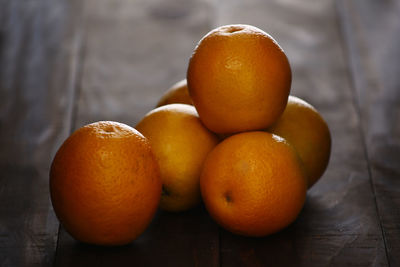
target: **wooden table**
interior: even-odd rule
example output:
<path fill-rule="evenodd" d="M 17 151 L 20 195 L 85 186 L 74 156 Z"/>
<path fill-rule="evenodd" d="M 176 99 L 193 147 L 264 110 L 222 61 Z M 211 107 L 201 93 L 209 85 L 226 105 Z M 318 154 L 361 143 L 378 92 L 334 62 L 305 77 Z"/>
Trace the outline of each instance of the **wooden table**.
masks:
<path fill-rule="evenodd" d="M 33 1 L 1 0 L 0 6 L 0 266 L 159 266 L 400 266 L 400 2 L 395 0 L 313 0 L 249 1 L 169 0 L 37 0 Z M 292 93 L 310 102 L 323 114 L 332 132 L 333 148 L 329 167 L 320 181 L 308 192 L 305 207 L 296 222 L 282 232 L 263 238 L 246 238 L 234 235 L 218 227 L 202 207 L 180 214 L 159 212 L 151 225 L 139 239 L 125 247 L 107 248 L 84 245 L 71 238 L 58 223 L 49 200 L 48 179 L 49 165 L 58 147 L 72 131 L 87 123 L 99 120 L 113 120 L 135 125 L 145 113 L 153 108 L 161 94 L 171 85 L 184 77 L 189 57 L 198 40 L 213 27 L 232 23 L 245 23 L 257 26 L 272 34 L 284 48 L 291 63 L 293 74 Z"/>

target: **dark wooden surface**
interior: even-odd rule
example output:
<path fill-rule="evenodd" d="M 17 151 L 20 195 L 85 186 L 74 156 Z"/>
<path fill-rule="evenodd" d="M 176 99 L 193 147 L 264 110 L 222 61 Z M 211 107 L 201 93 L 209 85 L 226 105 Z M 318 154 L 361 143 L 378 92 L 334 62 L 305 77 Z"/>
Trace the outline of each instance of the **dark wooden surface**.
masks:
<path fill-rule="evenodd" d="M 135 0 L 38 0 L 34 1 L 0 0 L 0 266 L 278 266 L 400 266 L 400 5 L 397 0 L 365 0 L 281 1 Z M 48 190 L 48 173 L 51 160 L 59 146 L 71 131 L 87 123 L 99 120 L 114 120 L 133 125 L 156 104 L 163 91 L 185 76 L 188 59 L 197 41 L 213 27 L 230 23 L 245 23 L 257 26 L 272 34 L 287 52 L 293 71 L 292 93 L 312 103 L 327 120 L 332 133 L 333 143 L 330 164 L 322 179 L 308 192 L 305 207 L 296 222 L 281 232 L 264 238 L 247 238 L 234 235 L 218 227 L 202 207 L 180 214 L 172 214 L 160 211 L 144 234 L 130 245 L 114 248 L 105 248 L 81 244 L 70 237 L 58 223 L 51 206 Z"/>

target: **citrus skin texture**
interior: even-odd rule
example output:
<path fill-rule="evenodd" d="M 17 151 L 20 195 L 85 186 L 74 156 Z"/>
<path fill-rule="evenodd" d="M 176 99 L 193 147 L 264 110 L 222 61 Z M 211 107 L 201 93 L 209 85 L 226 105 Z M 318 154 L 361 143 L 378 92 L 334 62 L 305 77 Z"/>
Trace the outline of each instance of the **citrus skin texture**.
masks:
<path fill-rule="evenodd" d="M 190 95 L 202 121 L 213 132 L 225 134 L 246 131 L 265 129 L 279 117 L 285 108 L 291 85 L 291 71 L 289 62 L 283 50 L 273 38 L 265 32 L 253 26 L 239 24 L 237 25 L 228 25 L 217 28 L 205 35 L 198 43 L 190 59 L 187 72 L 187 82 Z"/>
<path fill-rule="evenodd" d="M 209 214 L 219 224 L 226 229 L 236 234 L 248 236 L 265 236 L 276 232 L 284 228 L 294 221 L 300 212 L 305 202 L 307 188 L 305 175 L 298 157 L 293 148 L 281 137 L 265 132 L 247 132 L 234 135 L 221 142 L 209 155 L 205 161 L 200 181 L 202 197 Z"/>
<path fill-rule="evenodd" d="M 160 204 L 160 208 L 169 211 L 177 212 L 187 210 L 199 204 L 201 200 L 200 194 L 199 179 L 203 163 L 207 155 L 218 144 L 218 139 L 216 135 L 208 130 L 201 122 L 195 109 L 193 106 L 184 104 L 170 104 L 155 109 L 151 111 L 137 124 L 136 128 L 150 141 L 160 167 L 163 190 Z"/>
<path fill-rule="evenodd" d="M 186 79 L 185 79 L 176 83 L 168 89 L 160 99 L 158 103 L 157 102 L 157 107 L 163 106 L 164 105 L 177 103 L 186 104 L 192 105 L 193 104 L 188 91 L 187 83 Z"/>
<path fill-rule="evenodd" d="M 268 130 L 270 132 L 280 136 L 287 140 L 295 148 L 304 164 L 304 167 L 308 176 L 308 188 L 312 187 L 320 178 L 326 169 L 329 162 L 331 147 L 331 137 L 328 125 L 316 109 L 304 100 L 294 96 L 290 96 L 286 109 L 282 115 Z"/>
<path fill-rule="evenodd" d="M 83 242 L 99 245 L 121 245 L 129 243 L 138 237 L 146 228 L 155 214 L 159 203 L 161 192 L 161 182 L 158 165 L 149 143 L 144 136 L 134 129 L 122 123 L 103 121 L 87 125 L 74 132 L 62 145 L 57 152 L 52 163 L 50 173 L 50 188 L 51 198 L 55 213 L 63 226 L 74 238 Z"/>

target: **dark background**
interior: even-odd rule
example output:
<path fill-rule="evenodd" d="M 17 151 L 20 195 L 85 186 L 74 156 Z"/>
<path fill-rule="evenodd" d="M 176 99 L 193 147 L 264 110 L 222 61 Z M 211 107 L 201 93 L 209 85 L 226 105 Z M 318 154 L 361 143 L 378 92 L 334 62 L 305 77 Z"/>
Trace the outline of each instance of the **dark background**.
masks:
<path fill-rule="evenodd" d="M 400 18 L 400 1 L 390 0 L 272 0 L 218 0 L 0 0 L 0 266 L 195 266 L 400 266 Z M 270 33 L 281 44 L 288 56 L 293 72 L 292 93 L 308 101 L 319 110 L 328 123 L 332 133 L 333 143 L 330 165 L 322 178 L 308 193 L 305 207 L 295 223 L 280 233 L 264 238 L 246 238 L 233 235 L 217 226 L 202 207 L 180 214 L 159 213 L 147 231 L 130 245 L 116 248 L 103 248 L 81 244 L 72 239 L 59 225 L 51 206 L 48 189 L 48 171 L 53 156 L 60 145 L 74 129 L 96 120 L 115 120 L 134 126 L 142 116 L 154 107 L 162 93 L 174 83 L 184 78 L 189 57 L 198 40 L 211 29 L 230 22 L 252 24 Z"/>

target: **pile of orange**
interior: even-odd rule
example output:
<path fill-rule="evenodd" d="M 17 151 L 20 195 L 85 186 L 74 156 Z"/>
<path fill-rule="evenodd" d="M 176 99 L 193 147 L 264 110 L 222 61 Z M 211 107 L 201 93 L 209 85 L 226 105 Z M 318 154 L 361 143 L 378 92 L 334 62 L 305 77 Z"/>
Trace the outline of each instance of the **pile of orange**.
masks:
<path fill-rule="evenodd" d="M 117 122 L 98 122 L 82 127 L 70 136 L 59 149 L 52 163 L 50 174 L 50 187 L 52 203 L 57 216 L 67 231 L 78 240 L 89 243 L 105 245 L 119 245 L 131 242 L 147 227 L 158 207 L 167 211 L 180 212 L 194 207 L 203 201 L 211 217 L 224 228 L 241 235 L 252 236 L 265 236 L 285 228 L 297 218 L 305 202 L 307 190 L 318 181 L 326 169 L 330 157 L 331 137 L 327 124 L 317 110 L 305 101 L 290 95 L 291 83 L 291 69 L 284 51 L 270 35 L 254 26 L 238 24 L 219 27 L 211 31 L 200 40 L 189 61 L 186 78 L 172 86 L 160 99 L 155 109 L 151 111 L 133 128 Z"/>

